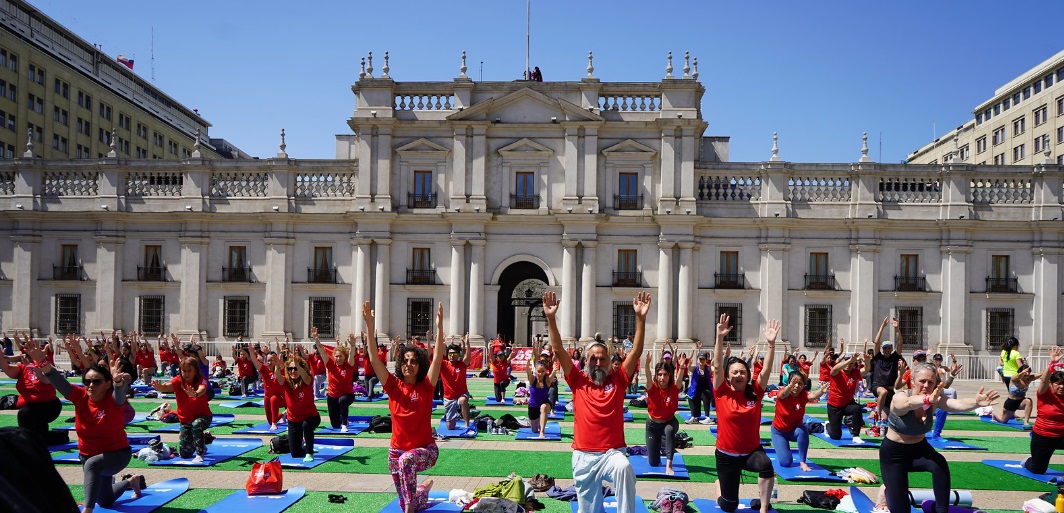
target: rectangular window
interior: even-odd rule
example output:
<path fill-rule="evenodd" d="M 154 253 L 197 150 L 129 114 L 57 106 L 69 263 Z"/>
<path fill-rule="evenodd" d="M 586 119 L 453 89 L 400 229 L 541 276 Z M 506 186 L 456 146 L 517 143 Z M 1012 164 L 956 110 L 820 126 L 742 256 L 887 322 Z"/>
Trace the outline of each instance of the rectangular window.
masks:
<path fill-rule="evenodd" d="M 250 281 L 249 272 L 247 268 L 246 251 L 246 246 L 229 246 L 228 251 L 228 267 L 223 269 L 223 281 L 230 282 L 243 282 Z"/>
<path fill-rule="evenodd" d="M 141 138 L 146 140 L 147 138 L 147 133 L 148 131 L 146 126 L 140 123 L 137 123 L 137 136 Z"/>
<path fill-rule="evenodd" d="M 120 112 L 118 118 L 118 126 L 128 131 L 130 130 L 131 118 L 123 113 Z"/>
<path fill-rule="evenodd" d="M 1064 95 L 1056 100 L 1056 106 L 1057 104 L 1056 111 L 1056 116 L 1060 116 L 1064 115 Z"/>
<path fill-rule="evenodd" d="M 61 256 L 60 265 L 64 267 L 74 267 L 79 265 L 78 252 L 78 245 L 74 244 L 64 244 L 59 248 L 61 249 L 60 254 Z"/>
<path fill-rule="evenodd" d="M 81 333 L 80 316 L 80 294 L 57 294 L 55 297 L 55 335 L 76 334 Z"/>
<path fill-rule="evenodd" d="M 28 78 L 30 82 L 35 82 L 40 85 L 43 85 L 45 78 L 45 74 L 44 70 L 39 68 L 32 64 L 30 64 L 28 70 Z"/>
<path fill-rule="evenodd" d="M 740 289 L 745 288 L 744 280 L 738 268 L 738 251 L 721 251 L 719 255 L 719 273 L 716 273 L 715 288 L 729 288 Z"/>
<path fill-rule="evenodd" d="M 1018 146 L 1014 147 L 1013 163 L 1016 163 L 1025 158 L 1025 144 L 1021 144 Z"/>
<path fill-rule="evenodd" d="M 91 111 L 92 107 L 92 100 L 90 95 L 79 90 L 78 93 L 78 105 L 83 108 L 87 109 Z"/>
<path fill-rule="evenodd" d="M 1005 154 L 1001 153 L 994 156 L 994 164 L 997 165 L 1004 165 L 1005 163 Z"/>
<path fill-rule="evenodd" d="M 1001 103 L 994 105 L 993 110 L 994 115 L 996 116 L 1000 114 L 1001 110 Z"/>
<path fill-rule="evenodd" d="M 1039 126 L 1047 121 L 1048 115 L 1047 105 L 1043 105 L 1034 110 L 1034 122 L 1035 126 Z"/>
<path fill-rule="evenodd" d="M 1036 81 L 1033 85 L 1034 90 L 1032 91 L 1036 94 L 1040 92 L 1041 92 L 1042 86 L 1042 85 L 1041 81 Z"/>
<path fill-rule="evenodd" d="M 109 121 L 112 120 L 112 107 L 102 102 L 99 102 L 99 116 L 104 119 Z"/>
<path fill-rule="evenodd" d="M 969 146 L 965 145 L 959 148 L 959 154 L 958 156 L 961 161 L 966 161 L 970 158 Z"/>
<path fill-rule="evenodd" d="M 233 337 L 248 336 L 249 320 L 249 296 L 224 296 L 224 331 L 223 335 L 227 337 Z"/>
<path fill-rule="evenodd" d="M 987 145 L 986 137 L 982 136 L 976 140 L 977 154 L 980 154 L 986 151 Z"/>
<path fill-rule="evenodd" d="M 18 72 L 18 59 L 17 54 L 13 53 L 9 53 L 8 67 L 11 71 Z"/>
<path fill-rule="evenodd" d="M 622 338 L 631 334 L 634 335 L 636 318 L 631 301 L 613 301 L 613 330 L 612 334 Z"/>
<path fill-rule="evenodd" d="M 146 159 L 148 154 L 147 150 L 137 145 L 136 150 L 136 158 L 141 159 Z"/>
<path fill-rule="evenodd" d="M 897 315 L 899 324 L 898 328 L 906 345 L 913 343 L 913 347 L 920 348 L 924 347 L 923 326 L 923 307 L 897 307 Z"/>
<path fill-rule="evenodd" d="M 431 248 L 420 248 L 416 247 L 412 248 L 411 261 L 411 267 L 407 282 L 411 284 L 433 284 L 435 281 L 435 270 L 433 269 L 431 257 Z"/>
<path fill-rule="evenodd" d="M 331 297 L 310 297 L 310 315 L 308 333 L 312 332 L 314 328 L 317 328 L 319 336 L 323 338 L 333 338 L 335 335 L 335 299 Z"/>
<path fill-rule="evenodd" d="M 1045 151 L 1049 149 L 1049 134 L 1044 134 L 1040 136 L 1036 136 L 1034 140 L 1034 152 L 1039 153 Z"/>
<path fill-rule="evenodd" d="M 622 249 L 617 251 L 617 266 L 614 275 L 614 286 L 622 286 L 633 287 L 640 286 L 641 278 L 637 270 L 637 250 L 631 249 Z"/>
<path fill-rule="evenodd" d="M 315 283 L 335 283 L 335 278 L 333 266 L 332 247 L 313 247 L 313 266 L 310 277 L 308 281 Z"/>
<path fill-rule="evenodd" d="M 986 328 L 987 340 L 987 345 L 986 349 L 993 351 L 999 349 L 1004 341 L 1015 334 L 1014 322 L 1015 316 L 1013 308 L 987 308 L 986 315 L 987 324 Z"/>
<path fill-rule="evenodd" d="M 1046 88 L 1052 86 L 1053 82 L 1053 75 L 1051 74 L 1047 75 L 1044 79 L 1044 83 Z"/>
<path fill-rule="evenodd" d="M 896 284 L 896 290 L 903 291 L 914 291 L 923 290 L 923 284 L 919 274 L 919 254 L 902 254 L 900 257 L 900 264 L 898 280 Z"/>
<path fill-rule="evenodd" d="M 991 255 L 991 276 L 994 280 L 1008 278 L 1010 270 L 1010 255 Z"/>
<path fill-rule="evenodd" d="M 1064 143 L 1064 126 L 1060 126 L 1062 127 L 1058 127 L 1057 132 L 1057 141 L 1055 142 L 1059 143 L 1057 144 Z"/>
<path fill-rule="evenodd" d="M 516 172 L 516 184 L 513 208 L 518 208 L 529 209 L 538 207 L 535 186 L 535 173 L 526 171 Z"/>
<path fill-rule="evenodd" d="M 57 78 L 54 81 L 54 93 L 62 98 L 69 99 L 69 84 Z"/>
<path fill-rule="evenodd" d="M 820 252 L 811 252 L 809 255 L 809 272 L 806 277 L 806 289 L 819 290 L 828 290 L 834 288 L 833 279 L 829 274 L 828 267 L 828 253 Z"/>
<path fill-rule="evenodd" d="M 144 245 L 144 281 L 162 281 L 163 277 L 163 271 L 161 251 L 162 245 Z"/>
<path fill-rule="evenodd" d="M 733 328 L 724 339 L 725 342 L 730 342 L 734 344 L 740 344 L 743 339 L 741 335 L 742 319 L 742 303 L 716 303 L 715 310 L 714 319 L 719 319 L 722 314 L 728 314 L 730 324 Z"/>
<path fill-rule="evenodd" d="M 156 146 L 161 148 L 163 145 L 163 141 L 164 139 L 162 135 L 157 132 L 153 132 L 153 144 Z"/>
<path fill-rule="evenodd" d="M 1014 137 L 1024 133 L 1025 131 L 1025 117 L 1021 117 L 1013 121 L 1013 135 Z"/>
<path fill-rule="evenodd" d="M 53 121 L 60 123 L 64 126 L 68 126 L 68 118 L 69 116 L 67 111 L 59 108 L 58 106 L 53 108 Z"/>
<path fill-rule="evenodd" d="M 1031 95 L 1031 90 L 1033 89 L 1029 86 L 1025 88 L 1024 88 L 1022 92 L 1023 98 L 1025 100 L 1029 99 Z"/>
<path fill-rule="evenodd" d="M 832 336 L 832 305 L 806 305 L 805 310 L 805 334 L 804 347 L 825 347 L 828 339 Z"/>
<path fill-rule="evenodd" d="M 418 336 L 422 335 L 432 328 L 432 322 L 433 298 L 408 298 L 407 323 L 407 337 Z"/>
<path fill-rule="evenodd" d="M 142 335 L 157 336 L 164 333 L 164 310 L 165 297 L 161 295 L 139 296 L 139 311 L 138 330 Z"/>
<path fill-rule="evenodd" d="M 408 199 L 408 208 L 432 208 L 436 207 L 434 199 L 432 177 L 432 171 L 424 170 L 415 170 L 413 176 L 414 180 L 412 192 Z"/>
<path fill-rule="evenodd" d="M 1005 127 L 999 127 L 993 131 L 993 145 L 999 145 L 1005 141 Z"/>
<path fill-rule="evenodd" d="M 618 195 L 615 204 L 615 209 L 620 210 L 637 210 L 642 208 L 642 196 L 638 184 L 638 173 L 623 172 L 618 174 Z"/>
<path fill-rule="evenodd" d="M 39 114 L 43 114 L 43 99 L 29 92 L 28 97 L 27 108 L 30 110 Z"/>
<path fill-rule="evenodd" d="M 1003 111 L 1007 111 L 1010 107 L 1011 103 L 1011 99 L 1007 98 L 1002 101 Z"/>

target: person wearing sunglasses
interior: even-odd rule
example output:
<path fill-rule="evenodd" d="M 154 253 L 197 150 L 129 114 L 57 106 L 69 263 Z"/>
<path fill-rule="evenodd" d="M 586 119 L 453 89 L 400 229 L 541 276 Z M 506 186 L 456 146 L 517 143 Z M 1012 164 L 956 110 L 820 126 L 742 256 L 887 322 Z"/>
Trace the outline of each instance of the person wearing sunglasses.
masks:
<path fill-rule="evenodd" d="M 354 381 L 357 376 L 357 369 L 354 365 L 356 356 L 353 346 L 354 336 L 350 333 L 346 347 L 338 338 L 335 347 L 330 348 L 320 343 L 317 326 L 311 329 L 311 335 L 319 356 L 325 364 L 327 379 L 326 401 L 331 427 L 346 433 L 348 429 L 348 418 L 350 407 L 354 400 Z"/>
<path fill-rule="evenodd" d="M 83 387 L 72 386 L 63 375 L 52 364 L 35 340 L 28 340 L 27 353 L 47 379 L 58 392 L 73 403 L 75 410 L 75 430 L 78 440 L 79 458 L 83 466 L 84 504 L 83 513 L 92 513 L 97 505 L 110 508 L 125 490 L 133 489 L 133 498 L 141 497 L 142 475 L 136 475 L 114 482 L 113 478 L 124 470 L 132 458 L 132 451 L 124 428 L 125 424 L 122 405 L 126 403 L 127 389 L 132 381 L 131 375 L 121 372 L 121 364 L 114 358 L 109 368 L 95 364 L 87 367 L 82 377 Z"/>
<path fill-rule="evenodd" d="M 200 371 L 198 360 L 192 357 L 185 357 L 179 364 L 180 374 L 167 382 L 157 381 L 152 382 L 153 388 L 161 393 L 174 394 L 178 408 L 177 414 L 180 425 L 179 454 L 181 458 L 190 458 L 195 453 L 190 463 L 197 464 L 203 463 L 206 450 L 205 430 L 210 426 L 213 415 L 210 409 L 208 391 L 210 384 Z"/>
<path fill-rule="evenodd" d="M 302 457 L 304 462 L 312 462 L 314 450 L 314 430 L 321 424 L 321 418 L 314 402 L 313 378 L 306 360 L 297 353 L 291 353 L 287 359 L 275 359 L 274 379 L 281 385 L 287 407 L 288 427 L 287 435 L 292 456 L 296 458 Z"/>
<path fill-rule="evenodd" d="M 1050 351 L 1050 363 L 1042 374 L 1036 397 L 1038 402 L 1037 416 L 1032 430 L 1030 446 L 1031 455 L 1022 462 L 1027 471 L 1037 474 L 1044 474 L 1048 468 L 1049 462 L 1055 450 L 1064 449 L 1064 365 L 1060 364 L 1064 356 L 1064 350 L 1060 347 L 1052 347 Z"/>
<path fill-rule="evenodd" d="M 419 486 L 417 482 L 417 474 L 434 466 L 439 456 L 439 450 L 432 433 L 432 420 L 433 396 L 445 356 L 445 351 L 442 302 L 438 306 L 435 319 L 436 325 L 436 337 L 431 364 L 427 350 L 413 345 L 404 345 L 396 348 L 396 368 L 394 374 L 389 374 L 386 366 L 377 353 L 377 335 L 375 329 L 375 313 L 368 300 L 363 304 L 362 311 L 368 337 L 369 350 L 368 354 L 377 376 L 386 376 L 383 389 L 389 398 L 389 409 L 392 420 L 392 431 L 388 456 L 388 468 L 398 495 L 400 509 L 407 513 L 413 513 L 426 507 L 433 480 L 429 479 Z"/>
<path fill-rule="evenodd" d="M 475 431 L 475 426 L 471 422 L 469 401 L 471 397 L 467 384 L 467 370 L 472 356 L 469 346 L 467 333 L 463 339 L 461 344 L 453 343 L 447 347 L 447 358 L 442 365 L 440 379 L 443 385 L 444 416 L 448 429 L 454 430 L 460 415 L 468 431 Z"/>

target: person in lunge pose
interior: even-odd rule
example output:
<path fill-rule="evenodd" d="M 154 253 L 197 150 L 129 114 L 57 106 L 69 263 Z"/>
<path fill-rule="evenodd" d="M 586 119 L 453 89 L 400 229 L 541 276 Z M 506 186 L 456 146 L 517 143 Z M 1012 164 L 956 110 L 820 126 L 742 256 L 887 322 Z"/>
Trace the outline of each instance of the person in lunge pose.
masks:
<path fill-rule="evenodd" d="M 832 369 L 830 375 L 830 387 L 828 395 L 827 408 L 828 422 L 825 430 L 831 439 L 838 440 L 842 438 L 841 431 L 844 417 L 849 419 L 849 429 L 854 443 L 864 443 L 860 436 L 860 431 L 864 424 L 863 417 L 863 408 L 854 400 L 854 395 L 862 377 L 861 365 L 866 351 L 856 352 L 851 356 L 843 355 Z"/>
<path fill-rule="evenodd" d="M 253 347 L 252 358 L 256 367 L 259 371 L 263 384 L 264 405 L 265 415 L 271 431 L 276 431 L 281 417 L 280 408 L 286 407 L 283 386 L 275 377 L 273 369 L 279 357 L 280 347 L 278 342 L 276 352 L 271 351 L 263 357 L 261 350 L 257 345 Z M 268 346 L 265 350 L 269 351 Z"/>
<path fill-rule="evenodd" d="M 791 373 L 789 382 L 782 388 L 777 396 L 774 419 L 770 429 L 773 448 L 782 467 L 789 467 L 793 465 L 793 456 L 791 452 L 789 442 L 796 442 L 798 450 L 798 464 L 805 473 L 811 470 L 807 463 L 807 457 L 809 434 L 810 430 L 804 419 L 807 404 L 817 403 L 826 389 L 820 388 L 810 395 L 806 387 L 808 379 L 801 370 Z"/>
<path fill-rule="evenodd" d="M 998 396 L 996 391 L 985 392 L 983 387 L 974 398 L 956 399 L 945 397 L 942 393 L 944 387 L 936 365 L 925 363 L 916 364 L 912 370 L 913 390 L 898 391 L 889 405 L 888 424 L 889 428 L 880 448 L 880 464 L 888 509 L 893 512 L 910 511 L 909 472 L 931 472 L 935 501 L 935 512 L 948 513 L 951 486 L 949 469 L 946 459 L 933 448 L 926 439 L 927 432 L 931 431 L 936 409 L 944 409 L 950 412 L 968 411 L 995 404 Z"/>
<path fill-rule="evenodd" d="M 353 388 L 354 380 L 357 376 L 357 370 L 354 364 L 355 360 L 355 352 L 353 346 L 353 335 L 349 335 L 348 345 L 344 346 L 338 338 L 335 348 L 327 348 L 320 342 L 317 327 L 311 329 L 311 335 L 320 358 L 324 361 L 327 375 L 327 389 L 326 393 L 327 407 L 330 420 L 330 426 L 343 432 L 347 432 L 349 408 L 354 400 L 354 392 Z"/>
<path fill-rule="evenodd" d="M 676 385 L 676 372 L 671 362 L 671 353 L 665 353 L 663 360 L 655 365 L 652 373 L 651 366 L 651 359 L 648 355 L 645 361 L 646 390 L 647 402 L 646 440 L 648 464 L 652 467 L 659 467 L 661 463 L 661 445 L 664 437 L 665 458 L 665 471 L 667 475 L 674 475 L 672 460 L 675 453 L 675 436 L 679 428 L 679 423 L 675 416 L 678 409 L 679 389 Z"/>
<path fill-rule="evenodd" d="M 189 458 L 195 453 L 192 463 L 202 463 L 207 450 L 204 432 L 210 425 L 212 420 L 212 413 L 209 406 L 208 390 L 210 386 L 208 381 L 200 372 L 200 366 L 195 358 L 187 357 L 179 363 L 180 374 L 166 382 L 160 381 L 152 382 L 153 389 L 163 393 L 173 393 L 178 407 L 177 412 L 180 430 L 179 454 L 181 458 Z"/>
<path fill-rule="evenodd" d="M 652 301 L 649 293 L 642 291 L 633 300 L 633 309 L 636 317 L 633 345 L 623 362 L 620 371 L 610 372 L 610 346 L 599 340 L 590 341 L 585 352 L 586 361 L 585 370 L 577 370 L 563 345 L 556 318 L 560 302 L 554 292 L 547 291 L 543 296 L 542 303 L 548 326 L 550 343 L 559 359 L 564 378 L 573 392 L 574 418 L 572 463 L 579 513 L 593 513 L 602 511 L 602 480 L 610 481 L 617 498 L 617 513 L 635 513 L 636 483 L 635 475 L 625 451 L 623 412 L 626 389 L 637 369 L 638 361 L 643 353 L 645 322 Z"/>
<path fill-rule="evenodd" d="M 762 513 L 768 513 L 775 474 L 770 460 L 761 445 L 759 430 L 763 399 L 773 364 L 775 345 L 781 326 L 778 320 L 770 320 L 764 329 L 767 344 L 765 364 L 759 376 L 753 377 L 746 361 L 738 357 L 724 357 L 724 339 L 731 330 L 730 319 L 727 314 L 722 314 L 717 325 L 713 359 L 713 390 L 718 416 L 718 429 L 715 456 L 717 475 L 717 504 L 720 509 L 729 513 L 735 511 L 739 504 L 739 488 L 741 472 L 745 470 L 758 473 L 758 487 Z"/>
<path fill-rule="evenodd" d="M 399 346 L 396 350 L 396 374 L 389 374 L 385 365 L 380 359 L 377 352 L 375 325 L 375 313 L 368 301 L 363 304 L 362 311 L 368 336 L 369 349 L 367 353 L 378 376 L 387 376 L 383 387 L 389 398 L 389 408 L 393 422 L 391 440 L 388 455 L 388 465 L 399 499 L 399 507 L 406 513 L 413 513 L 427 506 L 428 495 L 434 481 L 430 479 L 419 486 L 417 482 L 417 473 L 433 467 L 437 461 L 439 450 L 432 435 L 431 416 L 433 405 L 433 396 L 445 356 L 442 302 L 438 306 L 436 317 L 436 341 L 431 365 L 427 350 L 413 345 Z"/>
<path fill-rule="evenodd" d="M 280 384 L 287 408 L 288 425 L 287 436 L 292 457 L 302 457 L 304 462 L 312 462 L 314 450 L 314 431 L 320 424 L 321 418 L 314 402 L 313 381 L 308 362 L 301 356 L 292 352 L 287 360 L 275 359 L 274 378 Z"/>
<path fill-rule="evenodd" d="M 467 333 L 461 344 L 453 343 L 447 348 L 447 358 L 442 365 L 440 379 L 443 384 L 444 412 L 444 419 L 447 424 L 448 429 L 455 429 L 459 416 L 464 421 L 467 430 L 475 430 L 475 426 L 471 422 L 469 400 L 471 396 L 468 390 L 467 381 L 467 371 L 471 356 Z"/>
<path fill-rule="evenodd" d="M 549 357 L 542 360 L 537 360 L 526 365 L 526 372 L 530 392 L 527 410 L 531 425 L 532 432 L 538 434 L 538 438 L 545 438 L 544 431 L 548 417 L 553 407 L 550 399 L 552 375 L 549 365 Z M 540 350 L 538 342 L 533 342 L 533 354 L 539 354 Z"/>
<path fill-rule="evenodd" d="M 1016 412 L 1022 407 L 1024 411 L 1024 418 L 1023 425 L 1024 429 L 1030 429 L 1030 419 L 1032 411 L 1033 403 L 1032 399 L 1027 397 L 1029 386 L 1033 379 L 1031 373 L 1030 367 L 1023 363 L 1019 368 L 1018 373 L 1012 376 L 1008 392 L 1008 397 L 1003 402 L 1001 414 L 993 413 L 992 416 L 993 420 L 1000 423 L 1008 423 L 1011 419 L 1016 418 Z M 937 416 L 936 418 L 936 429 L 937 427 Z"/>
<path fill-rule="evenodd" d="M 1031 456 L 1024 460 L 1023 465 L 1028 471 L 1037 474 L 1044 474 L 1055 450 L 1064 449 L 1064 368 L 1061 364 L 1064 352 L 1060 347 L 1053 347 L 1050 352 L 1050 363 L 1042 374 L 1040 384 L 1037 391 L 1038 412 L 1031 437 Z"/>

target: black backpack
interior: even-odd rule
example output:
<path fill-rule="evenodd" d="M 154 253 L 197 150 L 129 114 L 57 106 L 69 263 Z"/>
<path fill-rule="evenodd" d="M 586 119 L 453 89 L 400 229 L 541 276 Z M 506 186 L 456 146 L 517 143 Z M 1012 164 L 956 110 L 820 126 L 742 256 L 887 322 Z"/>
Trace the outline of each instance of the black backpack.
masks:
<path fill-rule="evenodd" d="M 487 413 L 476 416 L 475 419 L 475 423 L 478 431 L 483 431 L 488 429 L 488 422 L 494 422 L 495 418 Z"/>
<path fill-rule="evenodd" d="M 507 429 L 514 430 L 520 429 L 522 426 L 512 414 L 507 413 L 503 415 L 496 421 L 496 425 Z"/>
<path fill-rule="evenodd" d="M 799 503 L 803 503 L 818 509 L 823 509 L 834 510 L 841 502 L 839 498 L 832 496 L 826 495 L 824 491 L 808 490 L 804 490 L 802 495 L 798 500 Z"/>
<path fill-rule="evenodd" d="M 629 401 L 629 406 L 633 407 L 637 407 L 644 408 L 648 406 L 647 400 L 639 398 L 634 398 Z"/>
<path fill-rule="evenodd" d="M 275 436 L 270 440 L 270 453 L 277 454 L 285 454 L 290 453 L 290 448 L 289 441 L 286 435 L 281 435 Z"/>
<path fill-rule="evenodd" d="M 693 446 L 693 441 L 689 434 L 681 431 L 676 433 L 675 438 L 675 443 L 674 445 L 676 449 L 684 449 L 689 448 Z M 662 443 L 662 447 L 665 448 L 664 438 L 663 436 Z"/>
<path fill-rule="evenodd" d="M 380 416 L 374 416 L 369 423 L 369 431 L 376 433 L 392 433 L 392 421 L 390 417 Z"/>
<path fill-rule="evenodd" d="M 0 410 L 4 410 L 17 409 L 18 394 L 8 394 L 0 397 Z"/>

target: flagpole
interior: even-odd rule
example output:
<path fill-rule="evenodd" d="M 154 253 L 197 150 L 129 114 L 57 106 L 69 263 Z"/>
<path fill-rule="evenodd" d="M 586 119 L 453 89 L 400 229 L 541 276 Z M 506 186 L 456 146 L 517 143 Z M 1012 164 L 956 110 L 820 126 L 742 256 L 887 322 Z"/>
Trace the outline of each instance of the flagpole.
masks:
<path fill-rule="evenodd" d="M 531 80 L 530 71 L 530 61 L 529 57 L 530 53 L 530 0 L 526 0 L 526 65 L 523 74 L 526 80 Z"/>
<path fill-rule="evenodd" d="M 151 48 L 150 52 L 151 70 L 151 80 L 154 84 L 155 79 L 154 68 L 154 28 L 152 25 L 151 30 L 151 44 L 150 48 Z"/>

